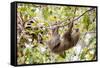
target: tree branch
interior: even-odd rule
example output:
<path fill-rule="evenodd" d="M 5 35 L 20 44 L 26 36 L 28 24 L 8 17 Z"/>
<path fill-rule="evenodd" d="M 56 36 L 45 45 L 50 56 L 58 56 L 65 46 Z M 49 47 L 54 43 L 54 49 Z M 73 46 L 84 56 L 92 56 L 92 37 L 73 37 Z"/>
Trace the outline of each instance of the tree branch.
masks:
<path fill-rule="evenodd" d="M 48 28 L 46 29 L 50 28 L 50 26 L 54 26 L 55 25 L 59 27 L 63 27 L 68 25 L 69 23 L 62 25 L 58 25 L 60 24 L 67 21 L 69 19 L 65 20 L 61 22 L 60 21 L 55 23 L 47 27 L 43 27 L 46 28 Z M 92 8 L 88 10 L 83 13 L 79 16 L 77 18 L 73 17 L 73 20 L 70 22 L 73 22 L 79 19 L 80 18 L 85 14 L 90 11 L 94 10 L 96 8 Z M 30 20 L 26 22 L 29 22 L 31 20 L 35 20 L 33 21 L 37 22 L 34 18 L 30 18 L 32 19 L 28 19 Z M 76 12 L 76 7 L 74 12 L 75 14 Z M 39 26 L 34 26 L 37 27 Z M 75 18 L 75 19 L 74 20 L 74 18 Z"/>
<path fill-rule="evenodd" d="M 94 10 L 96 8 L 92 8 L 88 10 L 83 13 L 78 17 L 72 20 L 71 22 L 73 22 L 77 20 L 83 16 L 85 14 L 90 11 Z M 63 23 L 61 22 L 66 22 L 66 20 L 64 20 L 64 21 L 56 23 L 57 24 L 53 24 L 53 25 L 57 25 Z M 64 27 L 65 26 L 69 24 L 64 25 L 60 26 L 60 27 Z M 74 14 L 76 12 L 76 8 L 75 10 Z"/>
<path fill-rule="evenodd" d="M 79 19 L 80 18 L 86 13 L 90 11 L 94 10 L 94 8 L 92 8 L 86 11 L 81 15 L 72 21 L 73 22 Z"/>

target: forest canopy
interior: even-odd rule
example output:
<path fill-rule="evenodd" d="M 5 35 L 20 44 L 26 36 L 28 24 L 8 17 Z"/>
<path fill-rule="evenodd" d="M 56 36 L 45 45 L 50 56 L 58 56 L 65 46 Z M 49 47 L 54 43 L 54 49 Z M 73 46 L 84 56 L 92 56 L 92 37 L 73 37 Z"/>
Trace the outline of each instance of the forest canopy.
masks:
<path fill-rule="evenodd" d="M 80 61 L 88 61 L 95 60 L 97 59 L 96 52 L 96 44 L 97 46 L 96 39 L 96 16 L 96 8 L 94 7 L 89 7 L 81 6 L 83 7 L 77 6 L 70 6 L 52 5 L 30 4 L 18 3 L 17 6 L 17 62 L 19 65 L 22 64 L 35 64 L 48 63 L 63 62 Z M 78 42 L 75 47 L 72 48 L 68 50 L 66 50 L 63 56 L 58 55 L 51 52 L 47 45 L 47 41 L 51 38 L 50 32 L 51 32 L 50 28 L 55 25 L 60 27 L 59 30 L 59 34 L 62 36 L 64 32 L 68 29 L 68 24 L 71 22 L 75 23 L 74 24 L 73 29 L 75 28 L 79 28 L 80 33 L 80 37 Z"/>

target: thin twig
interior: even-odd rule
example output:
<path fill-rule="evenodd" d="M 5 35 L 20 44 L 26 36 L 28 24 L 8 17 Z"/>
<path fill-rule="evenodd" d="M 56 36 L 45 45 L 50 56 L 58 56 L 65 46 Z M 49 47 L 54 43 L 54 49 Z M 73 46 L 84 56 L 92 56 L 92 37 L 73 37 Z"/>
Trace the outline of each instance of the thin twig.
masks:
<path fill-rule="evenodd" d="M 94 10 L 96 8 L 92 8 L 88 10 L 83 13 L 78 17 L 72 20 L 72 22 L 76 21 L 77 20 L 83 16 L 85 14 L 90 11 Z M 64 21 L 56 23 L 57 24 L 53 24 L 53 25 L 57 25 L 63 23 L 61 22 L 66 22 L 66 20 L 64 20 Z M 65 26 L 67 25 L 62 25 L 62 27 Z M 75 11 L 76 13 L 76 8 Z M 61 26 L 60 25 L 60 27 L 61 27 Z"/>
<path fill-rule="evenodd" d="M 79 19 L 80 18 L 86 13 L 90 11 L 94 10 L 94 8 L 92 8 L 86 11 L 81 15 L 72 21 L 73 22 Z"/>

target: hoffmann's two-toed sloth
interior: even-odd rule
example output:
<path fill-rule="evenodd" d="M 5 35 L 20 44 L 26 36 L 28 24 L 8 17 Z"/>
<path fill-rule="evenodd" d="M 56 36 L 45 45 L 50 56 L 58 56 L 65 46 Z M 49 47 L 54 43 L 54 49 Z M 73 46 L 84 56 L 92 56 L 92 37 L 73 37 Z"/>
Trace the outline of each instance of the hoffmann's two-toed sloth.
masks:
<path fill-rule="evenodd" d="M 69 25 L 67 32 L 66 30 L 62 37 L 62 39 L 60 38 L 60 34 L 58 32 L 59 26 L 53 27 L 51 33 L 51 37 L 52 37 L 48 42 L 48 46 L 53 53 L 60 54 L 64 53 L 64 51 L 69 49 L 75 46 L 77 43 L 79 39 L 80 33 L 79 34 L 79 29 L 75 29 L 74 31 L 72 30 L 73 26 L 73 22 L 72 21 Z"/>

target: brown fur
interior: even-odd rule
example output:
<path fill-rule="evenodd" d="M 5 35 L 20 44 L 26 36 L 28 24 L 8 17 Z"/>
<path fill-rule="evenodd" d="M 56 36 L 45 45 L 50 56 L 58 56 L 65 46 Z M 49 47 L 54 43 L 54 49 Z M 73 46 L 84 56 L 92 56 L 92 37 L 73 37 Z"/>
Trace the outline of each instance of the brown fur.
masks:
<path fill-rule="evenodd" d="M 51 40 L 48 41 L 48 46 L 51 50 L 53 53 L 57 53 L 60 54 L 64 52 L 64 51 L 69 49 L 75 46 L 77 43 L 79 39 L 80 33 L 79 34 L 79 29 L 76 29 L 75 32 L 72 31 L 73 23 L 70 23 L 69 28 L 67 31 L 66 30 L 63 36 L 61 41 L 60 38 L 60 36 L 58 32 L 58 27 L 55 27 L 52 31 L 52 36 Z"/>

